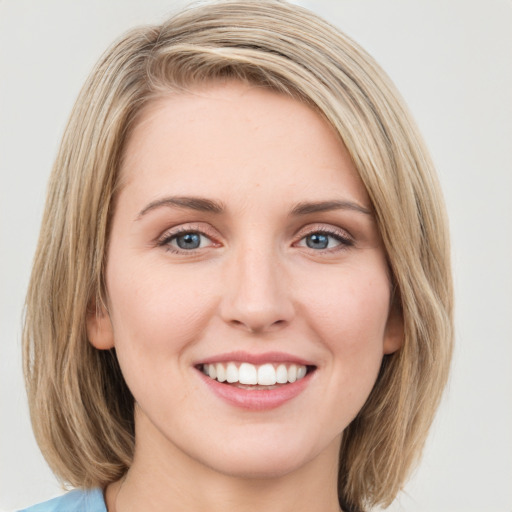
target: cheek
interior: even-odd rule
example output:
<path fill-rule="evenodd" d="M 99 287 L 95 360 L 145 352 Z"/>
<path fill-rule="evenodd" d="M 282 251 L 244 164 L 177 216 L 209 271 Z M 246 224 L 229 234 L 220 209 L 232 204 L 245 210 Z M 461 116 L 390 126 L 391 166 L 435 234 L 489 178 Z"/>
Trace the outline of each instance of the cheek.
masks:
<path fill-rule="evenodd" d="M 331 273 L 331 279 L 323 279 L 322 293 L 311 294 L 304 311 L 312 336 L 325 349 L 321 374 L 323 390 L 322 399 L 315 402 L 315 408 L 312 412 L 313 416 L 324 419 L 323 424 L 332 426 L 331 435 L 339 434 L 354 419 L 365 403 L 376 381 L 381 365 L 384 352 L 383 348 L 390 296 L 389 282 L 385 270 L 381 272 L 379 267 L 369 267 L 359 269 L 354 266 L 349 269 Z"/>
<path fill-rule="evenodd" d="M 323 339 L 327 341 L 333 351 L 343 349 L 346 354 L 359 353 L 372 348 L 377 349 L 382 348 L 389 309 L 390 289 L 386 273 L 348 271 L 350 272 L 340 273 L 336 278 L 326 281 L 321 293 L 309 297 L 308 306 L 308 316 L 323 333 Z"/>
<path fill-rule="evenodd" d="M 170 271 L 168 266 L 149 262 L 142 266 L 129 268 L 129 261 L 108 273 L 110 278 L 108 282 L 109 298 L 112 305 L 111 317 L 114 329 L 114 341 L 117 355 L 123 375 L 137 403 L 144 404 L 144 408 L 155 408 L 165 410 L 173 410 L 181 401 L 186 400 L 187 388 L 181 385 L 187 378 L 186 349 L 196 342 L 205 328 L 214 302 L 211 290 L 201 291 L 199 276 L 193 273 Z M 167 408 L 162 408 L 163 403 L 175 404 Z M 170 395 L 167 391 L 170 387 L 174 390 Z"/>
<path fill-rule="evenodd" d="M 112 270 L 109 275 L 108 286 L 110 303 L 113 304 L 111 317 L 113 323 L 116 348 L 120 360 L 129 358 L 133 363 L 141 366 L 142 360 L 157 359 L 156 364 L 164 364 L 173 358 L 203 330 L 209 317 L 208 313 L 214 306 L 214 297 L 211 290 L 205 289 L 204 281 L 195 272 L 171 272 L 168 265 L 148 261 L 144 266 L 130 266 L 128 261 L 126 267 L 130 267 L 129 274 L 121 267 Z"/>
<path fill-rule="evenodd" d="M 327 350 L 325 365 L 332 377 L 327 385 L 332 402 L 331 407 L 334 415 L 340 415 L 340 425 L 347 425 L 362 407 L 375 383 L 382 363 L 386 327 L 389 308 L 390 292 L 389 282 L 385 269 L 381 272 L 377 266 L 367 269 L 352 268 L 347 272 L 334 274 L 335 279 L 327 280 L 322 293 L 310 298 L 308 313 L 310 324 L 314 326 L 315 334 Z"/>

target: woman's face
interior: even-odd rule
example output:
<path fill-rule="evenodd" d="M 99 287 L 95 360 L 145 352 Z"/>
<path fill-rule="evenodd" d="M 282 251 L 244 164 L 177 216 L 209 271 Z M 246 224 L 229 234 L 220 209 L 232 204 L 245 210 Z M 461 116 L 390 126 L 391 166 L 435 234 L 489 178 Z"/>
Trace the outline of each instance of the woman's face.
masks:
<path fill-rule="evenodd" d="M 100 350 L 115 346 L 124 377 L 136 401 L 137 448 L 159 457 L 179 453 L 182 459 L 227 474 L 258 476 L 285 474 L 323 457 L 336 461 L 341 433 L 362 407 L 375 382 L 383 355 L 399 348 L 402 335 L 401 320 L 390 307 L 390 283 L 385 254 L 367 194 L 346 150 L 328 124 L 308 106 L 268 90 L 235 82 L 205 86 L 186 94 L 171 94 L 152 103 L 144 112 L 127 144 L 122 170 L 124 180 L 113 219 L 106 272 L 109 311 L 88 319 L 89 339 Z"/>

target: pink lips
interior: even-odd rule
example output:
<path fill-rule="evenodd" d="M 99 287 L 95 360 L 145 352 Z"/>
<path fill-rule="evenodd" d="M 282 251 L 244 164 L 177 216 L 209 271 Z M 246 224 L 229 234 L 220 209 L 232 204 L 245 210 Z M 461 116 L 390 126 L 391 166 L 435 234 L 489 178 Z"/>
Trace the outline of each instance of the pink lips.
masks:
<path fill-rule="evenodd" d="M 291 363 L 308 366 L 314 366 L 309 362 L 288 354 L 275 352 L 260 354 L 250 354 L 242 352 L 232 352 L 230 353 L 217 355 L 199 362 L 195 365 L 198 369 L 198 374 L 201 379 L 216 396 L 231 405 L 244 409 L 256 411 L 270 410 L 281 406 L 294 398 L 304 391 L 314 377 L 314 372 L 310 372 L 303 378 L 292 383 L 280 385 L 264 390 L 239 387 L 235 384 L 221 383 L 203 374 L 200 369 L 203 364 L 223 362 L 246 362 L 256 365 L 267 363 Z"/>
<path fill-rule="evenodd" d="M 208 363 L 214 363 L 230 361 L 235 362 L 246 362 L 257 365 L 268 363 L 294 363 L 300 365 L 313 366 L 313 363 L 289 354 L 278 352 L 268 352 L 260 354 L 253 354 L 241 351 L 227 353 L 216 355 L 202 360 L 195 363 L 196 366 Z"/>

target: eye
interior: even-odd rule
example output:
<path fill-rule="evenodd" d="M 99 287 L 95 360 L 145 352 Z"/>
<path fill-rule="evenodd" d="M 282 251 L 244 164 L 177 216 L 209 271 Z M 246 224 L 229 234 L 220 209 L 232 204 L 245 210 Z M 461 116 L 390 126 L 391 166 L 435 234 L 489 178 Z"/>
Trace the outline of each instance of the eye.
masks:
<path fill-rule="evenodd" d="M 167 250 L 178 253 L 197 250 L 214 245 L 214 242 L 206 235 L 198 231 L 186 230 L 165 235 L 163 239 L 159 241 L 158 245 L 166 247 Z"/>
<path fill-rule="evenodd" d="M 306 247 L 315 250 L 332 250 L 341 249 L 354 245 L 353 241 L 345 235 L 340 233 L 320 230 L 320 231 L 311 232 L 302 238 L 300 240 L 296 245 L 300 247 Z"/>
<path fill-rule="evenodd" d="M 202 235 L 198 233 L 190 232 L 192 233 L 187 233 L 176 236 L 170 242 L 175 242 L 178 247 L 185 250 L 196 249 L 200 247 L 202 242 L 202 238 L 207 238 Z"/>
<path fill-rule="evenodd" d="M 336 246 L 339 242 L 332 237 L 323 233 L 314 233 L 305 237 L 306 244 L 309 248 L 316 249 L 326 249 L 333 246 L 333 242 Z"/>

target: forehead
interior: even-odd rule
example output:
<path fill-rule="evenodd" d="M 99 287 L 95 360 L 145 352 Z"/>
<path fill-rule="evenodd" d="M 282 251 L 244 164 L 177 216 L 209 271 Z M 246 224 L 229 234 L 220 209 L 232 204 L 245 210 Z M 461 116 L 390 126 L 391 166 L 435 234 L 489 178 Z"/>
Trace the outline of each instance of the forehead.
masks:
<path fill-rule="evenodd" d="M 275 186 L 298 192 L 314 194 L 316 189 L 322 194 L 337 187 L 355 195 L 358 200 L 367 205 L 369 201 L 364 187 L 346 149 L 337 133 L 321 116 L 304 103 L 262 87 L 236 82 L 210 84 L 192 89 L 185 93 L 171 92 L 151 102 L 141 114 L 127 142 L 121 171 L 125 186 L 135 185 L 148 195 L 156 194 L 158 187 L 172 189 L 173 193 L 197 193 L 205 196 L 224 187 L 238 186 L 240 194 L 255 193 L 259 188 L 267 191 Z"/>

